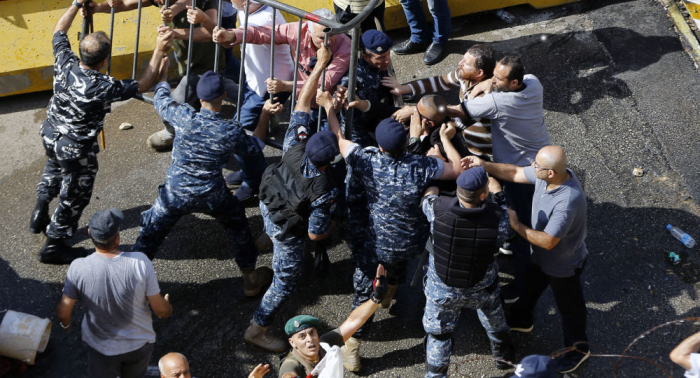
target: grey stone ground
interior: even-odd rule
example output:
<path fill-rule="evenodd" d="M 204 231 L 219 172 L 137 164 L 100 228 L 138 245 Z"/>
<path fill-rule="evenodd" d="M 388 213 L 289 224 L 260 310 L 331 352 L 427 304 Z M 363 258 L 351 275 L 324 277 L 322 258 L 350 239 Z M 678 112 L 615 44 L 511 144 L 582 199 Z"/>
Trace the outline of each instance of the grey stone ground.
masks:
<path fill-rule="evenodd" d="M 664 230 L 665 223 L 674 223 L 700 238 L 697 202 L 700 195 L 698 152 L 700 77 L 660 3 L 654 0 L 609 1 L 597 0 L 537 11 L 525 6 L 511 9 L 519 21 L 509 26 L 489 13 L 454 18 L 448 58 L 434 67 L 423 66 L 420 55 L 397 58 L 394 63 L 400 80 L 407 81 L 453 70 L 465 50 L 474 43 L 489 43 L 500 53 L 522 54 L 528 72 L 538 75 L 545 88 L 545 118 L 554 142 L 567 149 L 571 165 L 583 182 L 589 198 L 588 244 L 591 255 L 583 279 L 589 310 L 589 334 L 594 354 L 618 354 L 642 332 L 668 321 L 699 315 L 697 275 L 689 265 L 674 273 L 663 259 L 669 251 L 683 252 L 685 248 Z M 152 364 L 167 351 L 180 351 L 189 357 L 196 377 L 244 377 L 260 361 L 278 366 L 279 358 L 243 343 L 242 336 L 259 300 L 243 298 L 241 277 L 219 226 L 209 217 L 197 215 L 183 218 L 162 246 L 155 264 L 163 292 L 169 293 L 176 312 L 168 320 L 155 320 L 158 341 Z M 45 239 L 27 232 L 27 223 L 44 160 L 38 130 L 50 93 L 41 93 L 0 99 L 0 190 L 4 205 L 0 214 L 0 310 L 10 309 L 52 318 L 67 268 L 38 264 L 35 255 Z M 169 155 L 150 152 L 144 139 L 161 126 L 151 106 L 133 99 L 114 108 L 107 120 L 107 150 L 99 154 L 100 168 L 93 197 L 72 244 L 88 247 L 86 225 L 90 214 L 113 205 L 124 209 L 126 217 L 122 240 L 128 249 L 138 235 L 138 214 L 152 204 L 170 161 Z M 388 377 L 419 377 L 424 373 L 421 318 L 423 300 L 420 289 L 402 285 L 392 311 L 379 311 L 373 331 L 362 349 L 364 367 L 359 376 Z M 293 296 L 273 325 L 274 333 L 282 337 L 284 321 L 298 312 L 319 316 L 329 329 L 339 324 L 350 311 L 352 262 L 340 228 L 331 251 L 332 276 L 324 280 L 307 275 L 301 289 Z M 690 324 L 667 326 L 644 337 L 628 351 L 651 361 L 625 360 L 617 373 L 622 377 L 664 377 L 662 368 L 675 377 L 683 373 L 666 358 L 671 348 L 695 329 Z M 513 374 L 493 369 L 491 361 L 470 359 L 488 356 L 488 341 L 474 313 L 465 312 L 455 335 L 452 375 L 494 378 Z M 77 329 L 67 335 L 55 325 L 49 346 L 25 377 L 81 377 L 86 369 L 86 352 Z M 549 291 L 538 305 L 533 334 L 515 336 L 519 358 L 532 353 L 549 354 L 562 347 L 561 324 Z M 594 357 L 574 374 L 579 377 L 612 377 L 616 358 Z M 262 233 L 262 221 L 253 202 L 247 209 L 254 235 Z M 406 29 L 390 33 L 397 43 L 409 37 Z M 687 251 L 693 264 L 700 263 L 696 249 Z M 136 125 L 132 130 L 118 131 L 121 121 Z M 645 169 L 644 177 L 631 176 L 634 166 Z M 270 252 L 260 255 L 260 264 L 271 264 Z M 501 259 L 502 271 L 511 270 L 509 260 Z M 279 152 L 268 148 L 265 152 L 274 158 Z M 457 93 L 449 92 L 446 96 L 454 102 Z"/>

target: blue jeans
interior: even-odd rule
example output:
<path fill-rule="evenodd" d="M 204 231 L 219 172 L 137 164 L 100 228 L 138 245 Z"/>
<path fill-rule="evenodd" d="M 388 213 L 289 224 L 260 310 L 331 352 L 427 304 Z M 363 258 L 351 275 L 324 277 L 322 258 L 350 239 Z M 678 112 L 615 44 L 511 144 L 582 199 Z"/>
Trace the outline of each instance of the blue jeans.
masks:
<path fill-rule="evenodd" d="M 244 88 L 240 112 L 240 123 L 243 128 L 253 131 L 257 126 L 262 109 L 267 98 L 269 98 L 269 94 L 266 93 L 265 97 L 261 97 L 246 84 Z M 259 155 L 243 157 L 234 153 L 234 158 L 241 169 L 243 180 L 241 186 L 247 186 L 256 189 L 259 187 L 263 173 L 267 165 L 262 151 Z M 280 102 L 284 103 L 289 95 L 287 92 L 276 94 Z"/>
<path fill-rule="evenodd" d="M 420 0 L 399 0 L 404 10 L 408 24 L 411 30 L 411 42 L 422 44 L 430 43 L 430 30 L 427 29 L 426 20 Z M 432 43 L 444 43 L 448 40 L 451 29 L 451 16 L 447 0 L 427 0 L 428 7 L 434 21 Z"/>

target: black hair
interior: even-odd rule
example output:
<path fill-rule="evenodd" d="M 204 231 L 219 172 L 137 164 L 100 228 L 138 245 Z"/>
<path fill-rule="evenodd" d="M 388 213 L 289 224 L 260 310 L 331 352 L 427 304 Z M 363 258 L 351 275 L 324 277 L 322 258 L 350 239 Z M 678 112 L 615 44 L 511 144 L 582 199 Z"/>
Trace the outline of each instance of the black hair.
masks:
<path fill-rule="evenodd" d="M 493 72 L 495 68 L 496 62 L 493 50 L 485 44 L 478 44 L 473 46 L 466 52 L 475 58 L 475 67 L 477 70 L 481 69 L 484 73 L 485 79 L 489 79 L 493 76 Z"/>
<path fill-rule="evenodd" d="M 480 198 L 479 198 L 482 193 L 486 192 L 487 188 L 487 184 L 482 188 L 474 191 L 470 191 L 458 186 L 456 192 L 459 199 L 471 205 L 479 205 L 481 202 Z"/>
<path fill-rule="evenodd" d="M 511 68 L 507 78 L 509 82 L 513 80 L 517 80 L 519 84 L 523 84 L 524 72 L 524 67 L 522 62 L 520 58 L 516 56 L 504 56 L 498 63 L 502 65 Z"/>

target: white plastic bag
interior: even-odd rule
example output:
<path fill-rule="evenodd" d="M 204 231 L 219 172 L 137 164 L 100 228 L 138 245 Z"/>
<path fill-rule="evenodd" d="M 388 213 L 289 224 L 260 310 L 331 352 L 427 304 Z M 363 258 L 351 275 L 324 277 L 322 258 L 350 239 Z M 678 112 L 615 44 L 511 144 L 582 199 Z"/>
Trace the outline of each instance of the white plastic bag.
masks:
<path fill-rule="evenodd" d="M 326 354 L 322 360 L 316 366 L 311 373 L 312 376 L 320 378 L 343 378 L 344 369 L 343 364 L 343 357 L 339 346 L 330 347 L 330 345 L 324 342 L 320 343 L 320 345 L 326 352 Z"/>

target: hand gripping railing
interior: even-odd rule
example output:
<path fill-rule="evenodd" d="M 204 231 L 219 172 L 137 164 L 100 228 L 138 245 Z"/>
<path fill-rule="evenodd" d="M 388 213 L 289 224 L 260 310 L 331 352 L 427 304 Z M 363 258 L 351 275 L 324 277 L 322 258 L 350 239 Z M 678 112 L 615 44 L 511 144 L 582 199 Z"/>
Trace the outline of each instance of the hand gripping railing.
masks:
<path fill-rule="evenodd" d="M 283 11 L 299 17 L 299 24 L 296 49 L 290 112 L 294 111 L 296 99 L 298 73 L 300 56 L 300 48 L 302 25 L 304 18 L 327 27 L 323 30 L 325 34 L 324 42 L 327 46 L 328 36 L 349 32 L 352 40 L 351 55 L 349 71 L 348 95 L 348 102 L 354 101 L 355 95 L 357 64 L 361 23 L 374 9 L 381 0 L 371 0 L 368 4 L 357 16 L 347 23 L 343 24 L 333 20 L 324 18 L 275 0 L 258 0 L 256 1 L 273 8 L 273 22 L 271 36 L 271 50 L 270 79 L 274 79 L 275 22 L 276 10 Z M 237 99 L 236 121 L 240 120 L 240 111 L 241 104 L 245 62 L 245 49 L 247 41 L 247 30 L 249 11 L 249 5 L 247 1 L 244 13 L 244 19 L 243 40 L 241 46 L 241 66 L 239 76 L 239 87 Z M 192 49 L 194 25 L 190 24 L 186 78 L 186 102 L 189 96 L 189 89 L 190 64 L 192 57 Z M 138 43 L 141 20 L 141 9 L 143 0 L 139 0 L 138 11 L 136 40 L 132 76 L 135 80 L 138 52 Z M 352 132 L 352 124 L 353 112 L 348 110 L 345 123 L 345 136 L 349 139 Z M 222 0 L 219 1 L 217 27 L 221 28 L 222 12 Z M 145 95 L 138 95 L 135 97 L 153 105 L 153 98 Z M 216 50 L 214 71 L 218 73 L 219 61 L 219 46 Z M 281 143 L 269 139 L 264 142 L 273 147 L 281 149 Z M 325 79 L 326 73 L 324 68 L 320 87 L 325 90 Z M 323 109 L 319 109 L 319 122 L 317 126 L 320 130 L 320 125 Z M 196 2 L 192 0 L 192 9 L 195 9 Z M 246 130 L 247 134 L 252 135 L 252 131 Z M 114 16 L 114 12 L 112 12 L 112 23 Z"/>

